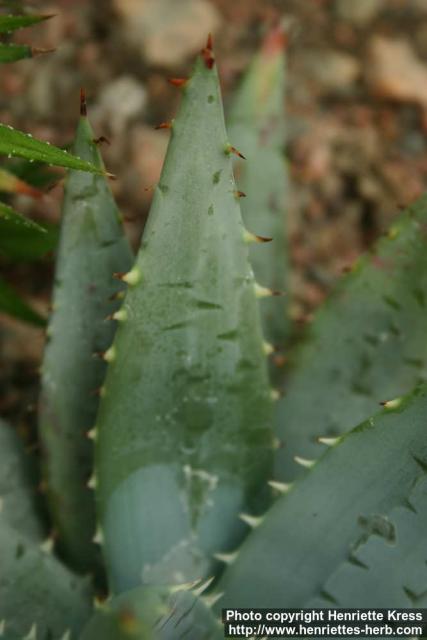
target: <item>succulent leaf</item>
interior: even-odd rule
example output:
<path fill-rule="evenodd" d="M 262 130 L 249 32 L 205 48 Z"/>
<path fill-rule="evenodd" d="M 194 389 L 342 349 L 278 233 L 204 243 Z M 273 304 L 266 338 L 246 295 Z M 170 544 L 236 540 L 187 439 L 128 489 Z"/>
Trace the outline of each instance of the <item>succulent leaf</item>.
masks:
<path fill-rule="evenodd" d="M 264 489 L 272 454 L 272 435 L 270 425 L 270 393 L 253 277 L 247 254 L 223 117 L 221 97 L 213 54 L 208 45 L 195 65 L 194 73 L 184 87 L 181 108 L 172 126 L 170 145 L 134 269 L 124 279 L 129 285 L 123 307 L 125 320 L 120 323 L 114 343 L 115 358 L 109 366 L 97 423 L 96 473 L 100 523 L 105 540 L 104 551 L 113 591 L 121 592 L 147 582 L 171 584 L 197 579 L 211 574 L 214 553 L 221 549 L 232 549 L 246 530 L 237 513 L 263 508 L 267 496 Z"/>
<path fill-rule="evenodd" d="M 92 541 L 95 530 L 94 497 L 86 484 L 93 467 L 93 446 L 86 433 L 93 427 L 99 399 L 93 392 L 103 383 L 106 364 L 95 354 L 105 351 L 110 345 L 115 331 L 115 322 L 106 318 L 118 309 L 118 302 L 110 299 L 124 286 L 112 277 L 115 272 L 128 270 L 133 262 L 133 257 L 122 227 L 119 214 L 105 176 L 71 171 L 67 178 L 64 195 L 60 241 L 57 259 L 55 284 L 53 296 L 53 312 L 48 329 L 49 341 L 46 348 L 42 369 L 42 388 L 39 425 L 45 456 L 44 464 L 49 499 L 62 550 L 78 569 L 86 569 L 92 565 L 95 546 Z M 79 123 L 73 151 L 103 173 L 103 164 L 91 128 L 86 117 L 82 117 Z"/>
<path fill-rule="evenodd" d="M 45 327 L 46 320 L 37 312 L 28 305 L 7 283 L 0 278 L 0 311 L 24 321 L 41 327 Z"/>
<path fill-rule="evenodd" d="M 41 549 L 38 544 L 31 542 L 7 524 L 0 514 L 0 620 L 4 621 L 3 636 L 9 640 L 22 640 L 32 628 L 36 631 L 35 638 L 61 638 L 66 631 L 70 631 L 70 640 L 76 640 L 79 633 L 91 614 L 92 593 L 88 581 L 74 575 L 49 553 Z"/>
<path fill-rule="evenodd" d="M 188 640 L 222 640 L 224 636 L 222 626 L 214 617 L 211 611 L 190 591 L 175 591 L 165 587 L 151 587 L 139 587 L 115 597 L 103 605 L 100 611 L 96 613 L 85 629 L 80 640 L 128 640 L 130 636 L 135 640 L 174 640 L 184 637 Z"/>
<path fill-rule="evenodd" d="M 395 580 L 402 580 L 401 607 L 409 606 L 402 587 L 413 588 L 416 592 L 425 573 L 425 544 L 419 551 L 423 556 L 424 568 L 413 569 L 412 559 L 405 565 L 410 539 L 416 539 L 419 546 L 425 536 L 422 514 L 416 519 L 407 507 L 415 486 L 420 481 L 425 482 L 427 470 L 427 442 L 426 438 L 427 390 L 425 386 L 401 401 L 398 407 L 384 410 L 342 437 L 337 445 L 329 448 L 306 475 L 294 482 L 290 490 L 276 501 L 262 522 L 246 539 L 236 559 L 227 569 L 217 588 L 226 594 L 219 603 L 219 607 L 305 607 L 324 593 L 331 577 L 353 557 L 354 552 L 374 533 L 397 545 L 394 554 L 396 565 L 382 567 L 385 553 L 373 565 L 368 581 L 372 578 L 371 589 L 380 571 L 396 571 Z M 404 507 L 406 516 L 400 514 L 398 524 L 406 530 L 413 526 L 409 539 L 393 536 L 394 509 Z M 355 590 L 350 607 L 364 606 L 363 581 L 359 592 Z M 426 509 L 424 489 L 417 499 L 418 508 Z M 377 602 L 386 602 L 379 594 Z M 376 606 L 372 600 L 369 606 Z"/>
<path fill-rule="evenodd" d="M 380 403 L 408 393 L 420 381 L 427 380 L 427 342 L 425 338 L 427 319 L 427 197 L 423 196 L 396 220 L 387 236 L 381 239 L 374 250 L 358 260 L 350 273 L 344 276 L 326 303 L 317 312 L 303 342 L 290 357 L 292 365 L 286 385 L 286 393 L 277 406 L 277 422 L 278 436 L 284 445 L 276 454 L 276 478 L 287 482 L 303 471 L 294 463 L 294 456 L 317 458 L 325 448 L 318 437 L 333 438 L 345 432 L 377 411 Z"/>
<path fill-rule="evenodd" d="M 343 563 L 327 581 L 323 591 L 327 593 L 342 607 L 365 607 L 388 608 L 427 607 L 427 572 L 425 534 L 427 523 L 427 480 L 423 478 L 416 485 L 409 497 L 408 503 L 399 506 L 392 510 L 388 519 L 380 519 L 376 522 L 372 533 L 364 544 L 360 545 L 354 553 L 350 561 Z M 330 607 L 323 598 L 317 598 L 308 607 Z"/>
<path fill-rule="evenodd" d="M 236 181 L 239 187 L 247 197 L 242 199 L 241 206 L 244 223 L 248 230 L 254 234 L 254 240 L 260 237 L 261 243 L 254 242 L 249 248 L 250 258 L 257 281 L 274 290 L 284 292 L 288 287 L 288 256 L 285 212 L 288 189 L 287 173 L 283 153 L 285 140 L 284 103 L 285 77 L 285 37 L 281 28 L 275 28 L 266 37 L 261 49 L 244 76 L 227 118 L 227 126 L 230 139 L 244 154 L 245 160 L 235 158 Z M 286 296 L 279 296 L 260 301 L 264 333 L 267 339 L 275 344 L 282 345 L 287 335 Z M 264 246 L 261 242 L 264 238 L 273 240 Z"/>

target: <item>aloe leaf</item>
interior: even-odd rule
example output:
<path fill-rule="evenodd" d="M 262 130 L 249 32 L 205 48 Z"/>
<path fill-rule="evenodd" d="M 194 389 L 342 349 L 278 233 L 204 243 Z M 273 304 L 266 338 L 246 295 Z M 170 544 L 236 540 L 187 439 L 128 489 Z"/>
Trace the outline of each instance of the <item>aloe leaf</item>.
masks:
<path fill-rule="evenodd" d="M 297 480 L 273 506 L 260 524 L 245 541 L 233 564 L 227 569 L 217 589 L 225 594 L 218 606 L 237 607 L 304 607 L 320 597 L 327 597 L 328 580 L 347 562 L 357 562 L 357 550 L 374 532 L 389 541 L 393 538 L 392 519 L 397 508 L 406 510 L 407 518 L 400 516 L 399 527 L 410 527 L 414 516 L 408 503 L 417 483 L 425 480 L 427 469 L 427 441 L 426 436 L 427 390 L 425 386 L 408 397 L 397 400 L 382 412 L 345 435 L 320 458 L 302 478 Z M 413 574 L 410 569 L 401 585 L 402 606 L 410 605 L 408 598 L 404 598 L 403 587 L 417 589 L 422 571 L 418 568 Z M 411 535 L 416 537 L 425 536 L 421 517 Z M 363 606 L 364 597 L 361 592 L 351 603 L 351 607 Z M 398 580 L 405 573 L 393 565 Z M 395 538 L 403 551 L 408 542 Z M 337 604 L 341 603 L 337 592 Z"/>
<path fill-rule="evenodd" d="M 286 204 L 288 189 L 287 171 L 284 158 L 285 130 L 284 102 L 285 84 L 285 36 L 281 28 L 276 28 L 267 35 L 258 54 L 245 74 L 232 104 L 227 120 L 227 127 L 230 139 L 244 155 L 246 159 L 236 158 L 235 163 L 236 180 L 239 188 L 246 196 L 241 201 L 242 214 L 245 225 L 255 235 L 253 244 L 250 248 L 250 258 L 256 279 L 263 285 L 284 293 L 288 288 L 288 255 L 286 225 Z M 277 345 L 282 345 L 288 334 L 287 317 L 287 296 L 265 298 L 260 302 L 264 333 L 267 339 Z M 272 242 L 263 246 L 263 240 L 271 238 Z"/>
<path fill-rule="evenodd" d="M 50 225 L 46 228 L 23 216 L 15 211 L 10 207 L 0 202 L 0 255 L 13 259 L 18 259 L 24 261 L 33 260 L 41 257 L 54 249 L 57 242 L 57 230 L 54 225 Z"/>
<path fill-rule="evenodd" d="M 0 34 L 8 33 L 37 24 L 54 16 L 51 15 L 0 15 Z"/>
<path fill-rule="evenodd" d="M 33 539 L 40 539 L 43 534 L 43 528 L 36 509 L 36 494 L 34 484 L 35 479 L 33 462 L 25 452 L 18 436 L 12 428 L 0 419 L 0 454 L 1 458 L 0 471 L 0 493 L 1 515 L 11 526 Z"/>
<path fill-rule="evenodd" d="M 220 90 L 212 51 L 208 43 L 184 89 L 180 112 L 171 127 L 171 140 L 135 266 L 123 279 L 130 285 L 119 317 L 121 321 L 109 356 L 110 362 L 97 420 L 95 484 L 99 503 L 100 534 L 105 540 L 104 551 L 113 591 L 121 592 L 144 583 L 177 583 L 210 575 L 215 551 L 239 543 L 245 528 L 236 516 L 241 510 L 260 509 L 265 501 L 265 479 L 269 472 L 272 450 L 272 434 L 270 426 L 270 394 L 253 275 L 250 268 L 232 172 L 231 151 L 225 131 Z"/>
<path fill-rule="evenodd" d="M 113 598 L 103 605 L 102 609 L 97 612 L 85 629 L 80 640 L 127 640 L 130 636 L 135 640 L 175 640 L 180 637 L 189 640 L 222 640 L 224 636 L 222 626 L 215 618 L 207 606 L 190 591 L 174 591 L 167 587 L 157 587 L 152 586 L 137 588 Z"/>
<path fill-rule="evenodd" d="M 21 640 L 25 637 L 37 638 L 62 638 L 67 631 L 69 640 L 77 640 L 79 633 L 91 614 L 92 592 L 87 580 L 77 577 L 68 570 L 52 555 L 24 537 L 8 525 L 0 514 L 0 620 L 2 624 L 2 635 L 9 640 Z"/>
<path fill-rule="evenodd" d="M 26 134 L 11 127 L 0 123 L 0 155 L 5 155 L 9 157 L 19 157 L 34 161 L 44 162 L 48 164 L 67 168 L 82 171 L 105 174 L 105 169 L 96 166 L 89 161 L 80 158 L 54 146 L 49 143 L 35 139 L 30 134 Z"/>
<path fill-rule="evenodd" d="M 9 285 L 0 278 L 0 312 L 6 313 L 19 319 L 32 324 L 42 327 L 46 325 L 46 320 L 26 303 Z"/>
<path fill-rule="evenodd" d="M 331 605 L 331 598 L 342 607 L 367 607 L 386 608 L 427 607 L 427 571 L 425 533 L 427 525 L 427 482 L 424 477 L 414 488 L 408 499 L 408 503 L 392 510 L 388 519 L 380 520 L 367 541 L 358 547 L 351 562 L 344 562 L 327 581 L 324 590 L 329 595 L 329 603 L 323 598 L 318 598 L 308 606 L 326 607 Z"/>
<path fill-rule="evenodd" d="M 319 456 L 323 446 L 317 442 L 318 437 L 334 437 L 348 430 L 377 411 L 380 403 L 409 392 L 420 381 L 427 380 L 427 346 L 426 335 L 427 313 L 427 197 L 423 196 L 397 219 L 386 236 L 380 240 L 374 250 L 358 260 L 350 273 L 343 277 L 328 300 L 317 312 L 302 343 L 290 357 L 292 363 L 284 397 L 279 401 L 277 415 L 278 435 L 284 446 L 277 451 L 276 474 L 278 478 L 287 481 L 293 478 L 299 470 L 293 460 L 295 455 L 310 459 Z"/>
<path fill-rule="evenodd" d="M 50 507 L 59 536 L 59 544 L 64 555 L 80 570 L 88 569 L 96 563 L 96 547 L 92 540 L 95 530 L 94 497 L 86 485 L 93 466 L 92 453 L 93 445 L 86 435 L 94 423 L 99 400 L 97 389 L 103 382 L 106 364 L 101 355 L 110 346 L 115 329 L 115 321 L 106 318 L 116 311 L 119 303 L 113 299 L 124 286 L 114 278 L 114 273 L 128 270 L 132 266 L 133 258 L 129 244 L 124 234 L 119 213 L 106 178 L 101 175 L 70 171 L 65 186 L 59 247 L 57 256 L 53 300 L 53 310 L 48 329 L 49 338 L 42 366 L 42 386 L 39 421 L 40 434 L 45 455 L 44 470 Z M 88 119 L 84 114 L 79 121 L 73 151 L 102 173 L 103 165 Z"/>

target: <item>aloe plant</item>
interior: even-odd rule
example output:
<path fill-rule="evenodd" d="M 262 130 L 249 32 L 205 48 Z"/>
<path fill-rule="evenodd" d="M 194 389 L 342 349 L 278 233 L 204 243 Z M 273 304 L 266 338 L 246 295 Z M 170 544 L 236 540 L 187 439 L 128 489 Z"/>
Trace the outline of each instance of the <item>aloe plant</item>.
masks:
<path fill-rule="evenodd" d="M 120 215 L 110 190 L 94 135 L 87 118 L 85 101 L 82 95 L 81 114 L 73 149 L 76 155 L 88 164 L 98 168 L 98 174 L 71 171 L 67 178 L 63 201 L 61 231 L 57 260 L 55 287 L 53 295 L 53 309 L 48 328 L 49 339 L 42 366 L 42 390 L 40 402 L 40 435 L 45 454 L 45 477 L 49 501 L 58 535 L 58 542 L 65 555 L 80 569 L 93 567 L 95 550 L 92 539 L 95 533 L 95 517 L 93 495 L 86 485 L 92 469 L 92 445 L 87 435 L 95 419 L 99 398 L 97 391 L 105 375 L 105 353 L 111 342 L 115 325 L 112 316 L 120 304 L 116 297 L 124 287 L 114 276 L 115 273 L 129 270 L 133 261 L 131 250 L 123 231 Z"/>
<path fill-rule="evenodd" d="M 117 318 L 119 325 L 114 342 L 107 353 L 110 362 L 94 433 L 96 444 L 96 466 L 93 480 L 99 503 L 100 530 L 112 587 L 117 593 L 147 582 L 184 582 L 211 574 L 214 552 L 234 546 L 243 536 L 244 526 L 238 519 L 239 511 L 259 510 L 265 501 L 265 481 L 272 456 L 272 434 L 269 426 L 270 394 L 257 307 L 257 288 L 248 261 L 245 229 L 242 224 L 231 164 L 232 145 L 226 134 L 215 62 L 209 42 L 184 89 L 180 111 L 170 127 L 171 141 L 136 263 L 123 278 L 129 288 Z M 166 525 L 172 517 L 174 527 Z"/>
<path fill-rule="evenodd" d="M 39 428 L 43 457 L 43 488 L 50 508 L 49 536 L 40 513 L 34 469 L 14 430 L 0 423 L 0 500 L 0 633 L 9 640 L 96 640 L 138 640 L 219 639 L 224 632 L 215 615 L 223 607 L 421 607 L 426 605 L 425 527 L 427 519 L 427 383 L 425 379 L 425 258 L 426 198 L 421 199 L 393 225 L 387 237 L 345 277 L 315 320 L 306 341 L 295 350 L 283 397 L 278 404 L 276 436 L 271 427 L 274 393 L 269 386 L 266 357 L 272 350 L 261 330 L 280 342 L 287 331 L 284 307 L 263 307 L 277 281 L 257 283 L 251 270 L 284 279 L 285 246 L 272 256 L 273 240 L 249 254 L 248 242 L 265 232 L 285 240 L 282 222 L 266 204 L 272 191 L 284 197 L 286 186 L 261 179 L 259 204 L 245 206 L 243 227 L 240 209 L 242 183 L 235 187 L 232 156 L 248 155 L 247 180 L 262 155 L 278 181 L 283 179 L 281 152 L 271 139 L 262 153 L 259 135 L 264 126 L 282 138 L 281 88 L 271 84 L 271 76 L 282 82 L 282 52 L 277 31 L 268 40 L 241 87 L 227 135 L 211 37 L 201 53 L 190 78 L 171 80 L 183 93 L 177 118 L 162 125 L 172 136 L 136 261 L 130 251 L 83 102 L 73 155 L 65 187 L 51 316 L 42 370 Z M 26 221 L 10 208 L 1 208 L 3 221 L 24 246 L 33 232 L 43 245 L 47 232 Z M 15 155 L 45 157 L 46 148 L 12 132 Z M 254 119 L 254 95 L 265 85 L 268 98 Z M 304 472 L 291 484 L 282 482 L 295 475 L 290 456 L 295 455 Z M 103 588 L 100 550 L 108 578 L 108 595 Z M 254 209 L 260 207 L 264 221 L 255 229 Z M 10 238 L 1 238 L 0 249 L 10 251 Z M 276 475 L 271 466 L 276 450 Z"/>

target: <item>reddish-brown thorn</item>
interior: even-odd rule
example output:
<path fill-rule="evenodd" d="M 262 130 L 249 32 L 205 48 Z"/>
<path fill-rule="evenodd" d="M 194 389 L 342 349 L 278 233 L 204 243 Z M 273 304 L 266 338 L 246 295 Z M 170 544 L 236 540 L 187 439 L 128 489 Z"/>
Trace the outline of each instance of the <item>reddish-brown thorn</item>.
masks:
<path fill-rule="evenodd" d="M 80 115 L 84 118 L 87 114 L 86 94 L 85 89 L 81 87 L 80 92 Z"/>
<path fill-rule="evenodd" d="M 116 272 L 114 273 L 113 274 L 113 278 L 117 279 L 118 280 L 122 281 L 124 277 L 127 274 L 124 272 Z"/>
<path fill-rule="evenodd" d="M 122 291 L 118 291 L 114 293 L 108 298 L 108 301 L 113 302 L 121 299 L 122 297 Z"/>
<path fill-rule="evenodd" d="M 169 78 L 168 81 L 170 84 L 176 87 L 183 87 L 187 84 L 188 80 L 187 78 Z"/>
<path fill-rule="evenodd" d="M 209 34 L 206 46 L 201 52 L 205 65 L 208 69 L 212 69 L 215 63 L 215 59 L 213 53 L 213 43 L 212 34 Z"/>
<path fill-rule="evenodd" d="M 108 145 L 110 145 L 111 144 L 109 139 L 103 135 L 95 139 L 93 139 L 93 143 L 97 145 L 104 143 L 105 143 Z"/>
<path fill-rule="evenodd" d="M 237 190 L 234 192 L 235 196 L 235 197 L 240 198 L 246 197 L 246 194 L 242 191 Z"/>
<path fill-rule="evenodd" d="M 172 124 L 169 120 L 168 122 L 163 122 L 153 128 L 157 129 L 155 130 L 164 129 L 170 129 L 172 128 Z"/>
<path fill-rule="evenodd" d="M 267 243 L 272 241 L 273 239 L 274 238 L 256 235 L 256 241 L 260 243 Z M 280 295 L 280 293 L 274 293 L 274 295 Z"/>
<path fill-rule="evenodd" d="M 287 360 L 285 356 L 280 354 L 274 356 L 273 359 L 274 364 L 279 368 L 284 366 Z"/>
<path fill-rule="evenodd" d="M 152 191 L 156 188 L 157 184 L 151 184 L 153 185 L 149 185 L 149 186 L 144 188 L 144 191 L 147 192 Z"/>
<path fill-rule="evenodd" d="M 237 156 L 241 158 L 242 159 L 246 159 L 246 157 L 239 151 L 233 146 L 230 145 L 228 148 L 228 152 Z"/>

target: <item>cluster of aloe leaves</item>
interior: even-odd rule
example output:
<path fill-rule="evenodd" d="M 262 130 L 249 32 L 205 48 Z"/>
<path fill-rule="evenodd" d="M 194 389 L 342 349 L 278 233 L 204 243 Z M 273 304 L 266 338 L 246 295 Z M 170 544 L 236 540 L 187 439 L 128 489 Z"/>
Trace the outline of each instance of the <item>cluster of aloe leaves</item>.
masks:
<path fill-rule="evenodd" d="M 170 124 L 170 145 L 136 259 L 132 256 L 87 115 L 84 97 L 72 155 L 62 156 L 17 132 L 0 129 L 0 150 L 10 143 L 14 154 L 68 166 L 51 314 L 41 375 L 39 433 L 43 463 L 43 486 L 51 523 L 40 517 L 40 497 L 34 490 L 35 460 L 27 455 L 11 426 L 0 424 L 0 497 L 0 633 L 8 640 L 93 639 L 214 639 L 224 637 L 219 617 L 221 607 L 425 607 L 427 603 L 427 552 L 423 537 L 427 520 L 427 340 L 427 198 L 422 198 L 404 212 L 369 254 L 358 261 L 316 315 L 304 339 L 288 356 L 291 363 L 281 390 L 270 388 L 268 358 L 274 363 L 275 347 L 284 348 L 290 327 L 283 298 L 272 294 L 287 286 L 286 209 L 286 171 L 282 155 L 284 120 L 283 110 L 284 36 L 274 29 L 250 67 L 231 108 L 227 135 L 212 43 L 210 37 L 188 80 L 172 79 L 182 92 L 180 111 Z"/>

